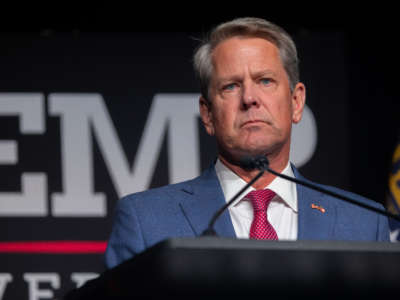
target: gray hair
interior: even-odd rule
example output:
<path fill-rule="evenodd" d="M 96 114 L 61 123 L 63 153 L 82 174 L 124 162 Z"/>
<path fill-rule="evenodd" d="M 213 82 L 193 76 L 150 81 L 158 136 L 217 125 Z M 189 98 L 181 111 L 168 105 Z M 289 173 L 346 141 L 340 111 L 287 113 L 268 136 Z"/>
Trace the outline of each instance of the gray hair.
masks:
<path fill-rule="evenodd" d="M 209 101 L 209 88 L 213 70 L 212 55 L 213 50 L 222 42 L 227 39 L 234 37 L 257 37 L 266 39 L 275 45 L 279 50 L 280 57 L 289 79 L 290 88 L 293 92 L 294 87 L 299 81 L 299 62 L 296 47 L 294 42 L 287 32 L 280 27 L 270 22 L 263 19 L 246 17 L 248 18 L 240 18 L 221 24 L 212 30 L 207 38 L 206 38 L 195 52 L 194 57 L 194 66 L 195 72 L 200 82 L 201 95 Z"/>

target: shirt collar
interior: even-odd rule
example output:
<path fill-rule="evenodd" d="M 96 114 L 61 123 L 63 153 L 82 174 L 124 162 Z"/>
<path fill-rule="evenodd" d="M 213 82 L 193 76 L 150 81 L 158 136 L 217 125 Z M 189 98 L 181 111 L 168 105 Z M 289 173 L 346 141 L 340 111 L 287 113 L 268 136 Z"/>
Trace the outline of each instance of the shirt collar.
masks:
<path fill-rule="evenodd" d="M 242 187 L 246 185 L 245 181 L 227 167 L 218 159 L 215 165 L 215 170 L 225 197 L 226 201 L 229 201 Z M 298 212 L 296 184 L 292 182 L 279 177 L 277 177 L 265 188 L 267 188 L 275 192 L 293 211 Z M 291 177 L 295 177 L 294 176 L 292 169 L 289 161 L 285 169 L 280 173 Z M 242 194 L 244 195 L 256 189 L 250 187 Z M 234 206 L 238 204 L 244 197 L 240 197 L 234 202 Z"/>

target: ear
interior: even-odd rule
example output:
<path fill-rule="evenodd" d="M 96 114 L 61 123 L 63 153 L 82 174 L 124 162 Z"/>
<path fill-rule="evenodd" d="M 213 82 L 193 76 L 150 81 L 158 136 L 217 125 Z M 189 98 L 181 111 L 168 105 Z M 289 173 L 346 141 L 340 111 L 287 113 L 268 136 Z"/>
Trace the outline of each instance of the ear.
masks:
<path fill-rule="evenodd" d="M 297 83 L 292 93 L 292 121 L 293 123 L 297 123 L 301 120 L 305 103 L 306 95 L 305 87 L 303 83 Z"/>
<path fill-rule="evenodd" d="M 199 106 L 200 114 L 202 121 L 203 124 L 206 130 L 209 135 L 213 136 L 215 132 L 214 129 L 213 119 L 211 107 L 211 103 L 202 96 L 199 99 Z"/>

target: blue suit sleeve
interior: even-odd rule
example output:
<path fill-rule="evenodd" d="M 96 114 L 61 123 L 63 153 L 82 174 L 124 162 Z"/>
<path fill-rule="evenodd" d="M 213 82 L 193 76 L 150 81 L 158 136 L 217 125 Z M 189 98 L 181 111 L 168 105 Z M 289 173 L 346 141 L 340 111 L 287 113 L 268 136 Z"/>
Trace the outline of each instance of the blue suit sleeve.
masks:
<path fill-rule="evenodd" d="M 107 247 L 105 255 L 106 268 L 112 268 L 118 265 L 124 261 L 129 259 L 139 253 L 145 250 L 145 246 L 138 218 L 133 206 L 134 202 L 131 198 L 133 196 L 128 196 L 123 198 L 118 202 L 116 210 L 111 235 Z"/>

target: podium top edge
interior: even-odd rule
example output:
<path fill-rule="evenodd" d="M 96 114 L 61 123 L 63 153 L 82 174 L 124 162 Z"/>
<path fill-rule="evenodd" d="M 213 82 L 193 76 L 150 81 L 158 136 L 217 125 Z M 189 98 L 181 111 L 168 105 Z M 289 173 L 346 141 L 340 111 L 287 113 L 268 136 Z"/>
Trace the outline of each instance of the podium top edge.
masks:
<path fill-rule="evenodd" d="M 210 249 L 214 250 L 218 249 L 231 250 L 270 250 L 303 251 L 335 251 L 382 252 L 392 252 L 400 254 L 400 243 L 380 242 L 341 241 L 280 241 L 258 240 L 240 239 L 220 237 L 199 237 L 197 238 L 171 238 L 160 243 L 161 248 L 162 247 L 173 249 L 197 249 L 201 250 Z"/>

